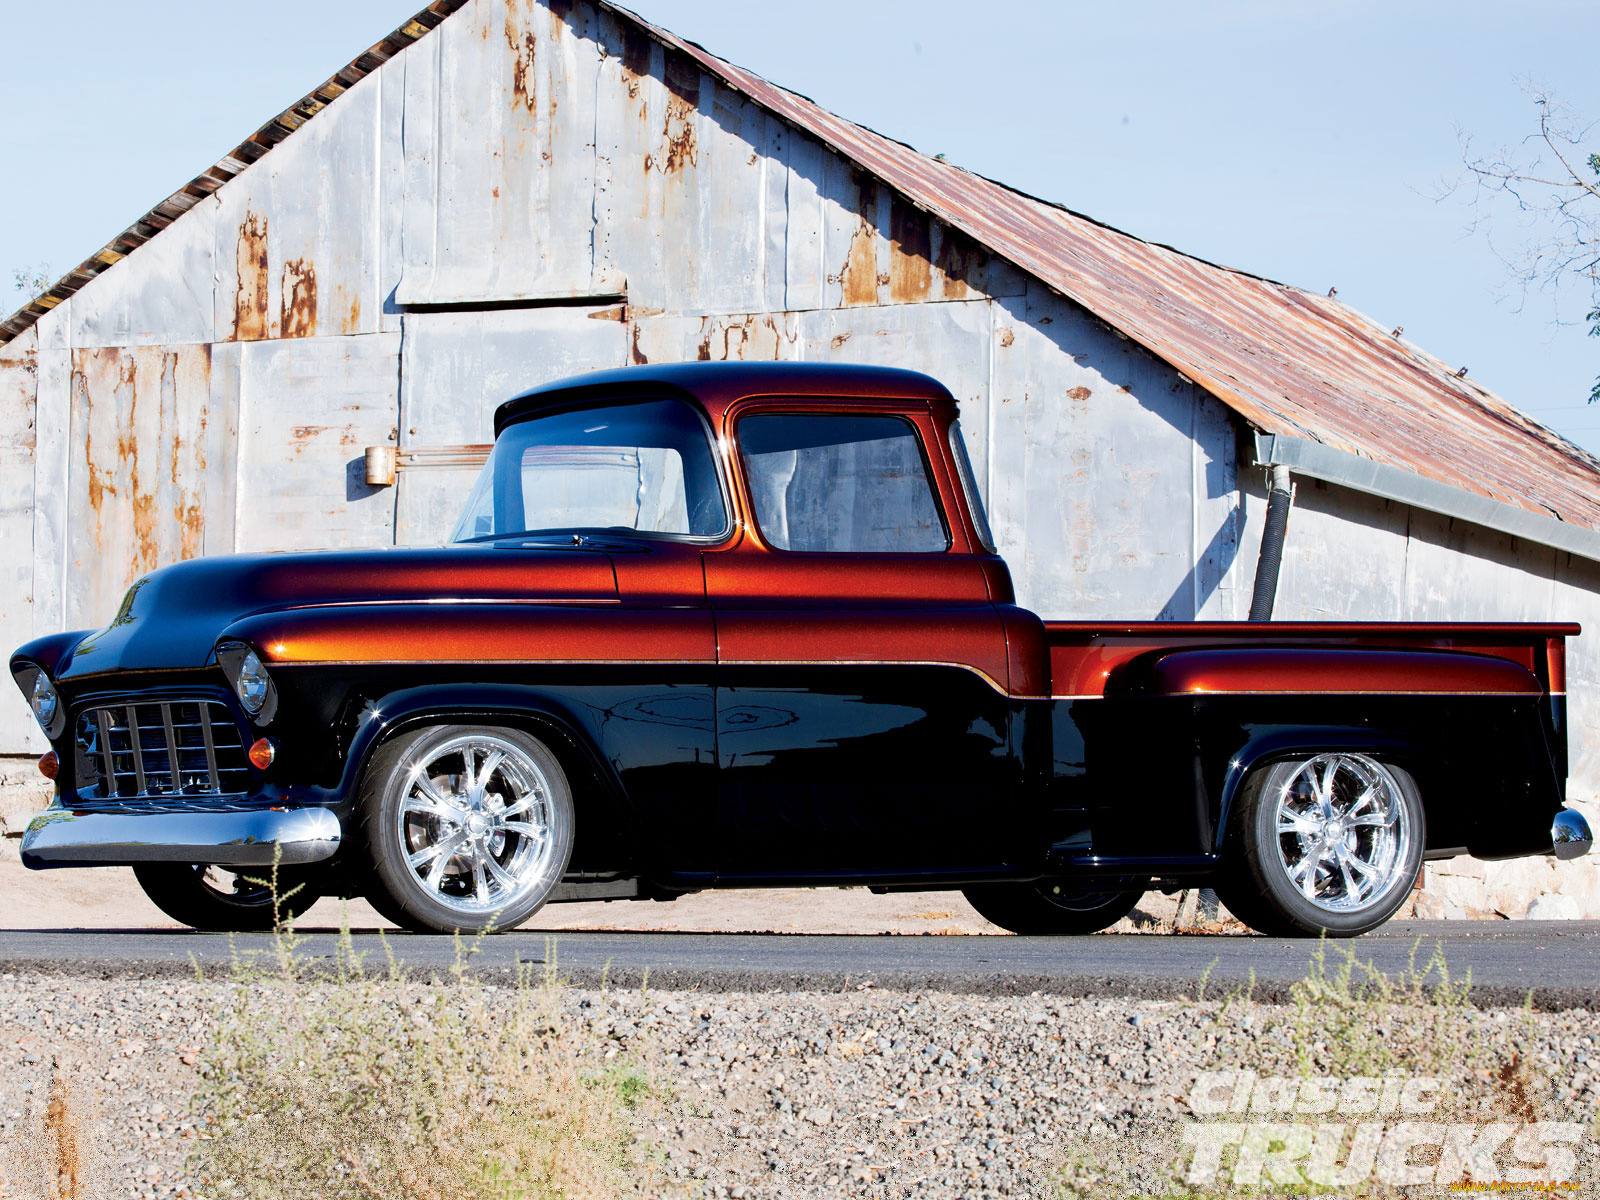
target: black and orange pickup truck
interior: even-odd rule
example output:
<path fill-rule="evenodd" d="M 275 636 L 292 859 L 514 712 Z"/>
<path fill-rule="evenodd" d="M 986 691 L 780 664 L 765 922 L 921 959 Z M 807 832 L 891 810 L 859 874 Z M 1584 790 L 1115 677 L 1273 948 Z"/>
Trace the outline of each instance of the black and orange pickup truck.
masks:
<path fill-rule="evenodd" d="M 10 668 L 54 748 L 41 763 L 58 796 L 24 835 L 23 861 L 36 868 L 129 864 L 164 911 L 199 928 L 254 928 L 272 922 L 268 869 L 298 886 L 289 909 L 324 894 L 363 895 L 398 924 L 429 930 L 509 929 L 553 899 L 673 898 L 705 888 L 852 884 L 892 892 L 960 887 L 984 916 L 1022 934 L 1082 933 L 1111 925 L 1148 890 L 1211 884 L 1238 917 L 1262 932 L 1353 934 L 1378 926 L 1400 906 L 1426 858 L 1584 854 L 1591 840 L 1585 819 L 1566 806 L 1565 625 L 1054 622 L 1019 607 L 983 514 L 950 392 L 915 372 L 814 365 L 694 364 L 596 373 L 520 394 L 496 411 L 496 441 L 450 544 L 437 548 L 221 557 L 170 565 L 135 582 L 107 628 L 40 638 L 16 651 Z"/>

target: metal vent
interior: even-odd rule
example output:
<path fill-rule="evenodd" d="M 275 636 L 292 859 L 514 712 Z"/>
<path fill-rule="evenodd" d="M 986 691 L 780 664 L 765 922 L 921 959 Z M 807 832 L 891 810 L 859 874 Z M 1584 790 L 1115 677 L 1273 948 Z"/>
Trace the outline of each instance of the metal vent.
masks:
<path fill-rule="evenodd" d="M 101 800 L 245 795 L 250 789 L 250 774 L 240 734 L 225 704 L 204 700 L 177 700 L 96 707 L 80 714 L 76 723 L 78 797 L 85 800 Z"/>

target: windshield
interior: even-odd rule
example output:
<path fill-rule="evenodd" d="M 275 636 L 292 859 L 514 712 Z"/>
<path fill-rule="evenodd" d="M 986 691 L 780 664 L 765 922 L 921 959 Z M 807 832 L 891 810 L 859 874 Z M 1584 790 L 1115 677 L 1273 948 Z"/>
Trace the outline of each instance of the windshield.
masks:
<path fill-rule="evenodd" d="M 727 517 L 706 423 L 691 407 L 673 399 L 602 404 L 550 413 L 509 425 L 500 435 L 468 500 L 452 540 L 460 542 L 529 534 L 604 531 L 663 537 L 715 538 L 727 530 Z"/>

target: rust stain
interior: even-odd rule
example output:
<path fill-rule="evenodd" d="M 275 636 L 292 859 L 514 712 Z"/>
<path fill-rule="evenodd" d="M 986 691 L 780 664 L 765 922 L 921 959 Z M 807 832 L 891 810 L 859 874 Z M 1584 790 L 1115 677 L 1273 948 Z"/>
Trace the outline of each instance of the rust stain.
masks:
<path fill-rule="evenodd" d="M 315 334 L 317 315 L 317 282 L 314 264 L 308 259 L 300 258 L 286 261 L 283 268 L 281 294 L 281 336 L 285 338 L 309 337 Z"/>
<path fill-rule="evenodd" d="M 649 72 L 652 42 L 646 33 L 632 22 L 625 24 L 622 34 L 621 61 L 624 81 L 629 99 L 637 100 L 640 93 L 640 79 Z"/>
<path fill-rule="evenodd" d="M 635 321 L 632 325 L 631 334 L 631 360 L 634 365 L 645 365 L 649 363 L 649 359 L 640 346 L 640 337 L 641 327 L 639 322 Z"/>
<path fill-rule="evenodd" d="M 918 302 L 928 298 L 932 285 L 931 238 L 930 219 L 927 213 L 915 207 L 897 191 L 891 194 L 890 219 L 891 258 L 889 284 L 891 301 L 901 303 Z"/>
<path fill-rule="evenodd" d="M 782 360 L 784 345 L 792 345 L 795 339 L 782 327 L 780 318 L 770 314 L 751 314 L 739 319 L 708 317 L 702 318 L 702 334 L 697 350 L 698 360 L 739 361 Z M 713 342 L 720 335 L 720 353 L 713 354 Z"/>
<path fill-rule="evenodd" d="M 234 309 L 233 340 L 259 340 L 272 337 L 269 295 L 267 222 L 265 217 L 247 210 L 240 227 L 236 247 L 237 286 Z"/>
<path fill-rule="evenodd" d="M 1009 348 L 1014 344 L 1015 338 L 1013 330 L 1009 327 L 1002 330 L 1000 336 L 1000 344 L 1002 348 Z"/>
<path fill-rule="evenodd" d="M 1091 394 L 1090 389 L 1080 385 L 1069 389 L 1066 394 L 1071 399 L 1075 401 L 1083 401 L 1088 399 Z"/>
<path fill-rule="evenodd" d="M 831 347 L 835 352 L 842 349 L 852 336 L 849 331 L 833 336 L 830 343 Z"/>
<path fill-rule="evenodd" d="M 519 22 L 516 5 L 508 5 L 504 28 L 505 39 L 513 55 L 512 72 L 513 103 L 532 113 L 536 110 L 537 102 L 534 74 L 536 59 L 536 40 L 532 32 Z"/>
<path fill-rule="evenodd" d="M 85 433 L 85 460 L 87 471 L 87 492 L 89 504 L 95 515 L 96 530 L 100 528 L 104 497 L 106 493 L 116 494 L 114 478 L 97 465 L 95 460 L 92 412 L 93 405 L 84 368 L 75 364 L 72 376 L 72 387 L 75 415 L 82 423 Z M 94 540 L 98 544 L 100 540 L 98 534 Z"/>
<path fill-rule="evenodd" d="M 842 306 L 874 305 L 878 302 L 878 276 L 876 256 L 877 243 L 876 222 L 878 191 L 877 180 L 859 171 L 855 176 L 858 198 L 858 226 L 852 234 L 846 260 L 839 274 Z"/>
<path fill-rule="evenodd" d="M 968 238 L 948 226 L 941 226 L 941 246 L 935 263 L 942 281 L 941 294 L 945 300 L 955 300 L 965 298 L 971 290 L 969 280 L 983 262 L 983 252 Z"/>
<path fill-rule="evenodd" d="M 362 310 L 360 295 L 354 295 L 349 302 L 345 332 L 352 334 L 360 332 L 360 326 Z"/>
<path fill-rule="evenodd" d="M 694 124 L 698 105 L 699 73 L 692 65 L 676 57 L 669 57 L 665 74 L 669 93 L 662 133 L 664 144 L 662 172 L 669 175 L 698 164 L 698 151 Z"/>

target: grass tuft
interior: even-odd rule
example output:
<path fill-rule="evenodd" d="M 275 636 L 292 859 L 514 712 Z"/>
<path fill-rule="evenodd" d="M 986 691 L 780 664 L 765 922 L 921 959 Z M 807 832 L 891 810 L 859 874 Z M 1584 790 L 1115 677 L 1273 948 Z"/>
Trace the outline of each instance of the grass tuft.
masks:
<path fill-rule="evenodd" d="M 429 1199 L 467 1195 L 490 1198 L 603 1197 L 632 1192 L 638 1122 L 669 1095 L 650 1073 L 635 1047 L 620 1049 L 563 1004 L 563 984 L 550 964 L 538 973 L 525 966 L 512 988 L 481 984 L 466 970 L 477 941 L 458 942 L 456 965 L 445 977 L 423 984 L 408 981 L 386 947 L 384 969 L 369 971 L 344 932 L 334 959 L 309 982 L 289 932 L 282 934 L 268 971 L 236 962 L 231 985 L 219 998 L 199 1101 L 211 1117 L 194 1162 L 210 1193 L 256 1200 Z"/>

